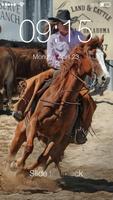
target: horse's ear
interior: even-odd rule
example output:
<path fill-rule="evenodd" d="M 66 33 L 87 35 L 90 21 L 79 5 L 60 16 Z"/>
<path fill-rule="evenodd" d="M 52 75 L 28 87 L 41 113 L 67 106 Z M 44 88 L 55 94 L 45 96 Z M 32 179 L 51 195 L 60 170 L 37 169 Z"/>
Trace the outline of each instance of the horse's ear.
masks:
<path fill-rule="evenodd" d="M 103 34 L 99 40 L 100 44 L 102 44 L 104 40 L 104 36 Z"/>

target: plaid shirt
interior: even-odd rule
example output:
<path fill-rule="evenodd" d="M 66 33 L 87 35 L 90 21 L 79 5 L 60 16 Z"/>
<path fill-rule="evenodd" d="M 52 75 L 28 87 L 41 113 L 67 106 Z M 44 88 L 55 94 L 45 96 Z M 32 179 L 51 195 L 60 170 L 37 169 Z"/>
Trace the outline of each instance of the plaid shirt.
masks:
<path fill-rule="evenodd" d="M 47 44 L 47 56 L 48 64 L 54 68 L 59 69 L 60 67 L 60 65 L 63 59 L 66 58 L 72 48 L 78 45 L 80 42 L 78 38 L 78 34 L 81 40 L 85 40 L 85 36 L 80 32 L 73 29 L 71 29 L 70 38 L 70 43 L 69 41 L 69 37 L 68 33 L 66 36 L 61 35 L 60 32 L 58 32 L 54 34 L 52 34 Z"/>

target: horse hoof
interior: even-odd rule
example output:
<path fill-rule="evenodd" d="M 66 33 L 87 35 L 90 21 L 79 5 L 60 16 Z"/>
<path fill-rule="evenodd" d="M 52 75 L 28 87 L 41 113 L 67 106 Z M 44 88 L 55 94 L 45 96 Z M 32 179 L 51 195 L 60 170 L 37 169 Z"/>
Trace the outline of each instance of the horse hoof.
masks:
<path fill-rule="evenodd" d="M 13 110 L 12 115 L 17 121 L 22 121 L 23 120 L 23 116 L 21 111 L 16 112 L 14 111 Z"/>
<path fill-rule="evenodd" d="M 10 164 L 10 168 L 12 171 L 16 171 L 18 167 L 17 164 L 17 162 L 16 161 L 12 161 Z"/>

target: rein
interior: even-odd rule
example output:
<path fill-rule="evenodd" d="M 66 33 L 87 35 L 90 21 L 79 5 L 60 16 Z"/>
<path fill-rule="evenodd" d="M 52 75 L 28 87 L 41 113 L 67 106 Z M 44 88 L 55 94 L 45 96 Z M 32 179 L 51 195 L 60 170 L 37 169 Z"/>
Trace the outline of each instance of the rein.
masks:
<path fill-rule="evenodd" d="M 80 103 L 74 102 L 62 101 L 62 103 L 57 103 L 59 102 L 54 103 L 46 100 L 40 99 L 40 101 L 48 103 L 55 105 L 62 105 L 66 104 L 71 105 L 80 105 Z M 77 91 L 79 92 L 83 90 L 87 89 L 86 93 L 82 96 L 85 96 L 88 92 L 89 94 L 89 89 L 86 84 L 85 81 L 82 80 L 79 76 L 75 75 L 74 74 L 70 72 L 70 74 L 76 78 L 81 82 L 83 83 L 85 88 Z M 70 90 L 71 91 L 65 90 L 62 91 L 65 92 L 76 92 L 77 90 L 76 91 Z"/>
<path fill-rule="evenodd" d="M 95 75 L 91 84 L 87 86 L 89 87 L 89 90 L 96 86 L 98 82 L 97 79 L 97 75 L 94 71 L 93 74 Z"/>
<path fill-rule="evenodd" d="M 113 68 L 113 65 L 112 65 L 107 61 L 104 62 L 109 66 Z"/>
<path fill-rule="evenodd" d="M 40 101 L 52 104 L 57 105 L 62 105 L 66 104 L 75 105 L 80 105 L 80 103 L 74 102 L 62 101 L 62 103 L 57 103 L 59 102 L 54 103 L 46 100 L 40 99 Z"/>
<path fill-rule="evenodd" d="M 21 96 L 21 100 L 23 100 L 25 104 L 29 103 L 30 102 L 26 99 L 22 97 Z"/>
<path fill-rule="evenodd" d="M 83 97 L 84 96 L 89 93 L 89 89 L 90 89 L 86 84 L 86 82 L 84 81 L 78 76 L 72 73 L 70 74 L 72 75 L 76 78 L 81 82 L 83 83 L 85 88 L 83 88 L 80 90 L 77 91 L 79 92 L 85 90 L 87 90 L 84 95 L 83 93 Z"/>

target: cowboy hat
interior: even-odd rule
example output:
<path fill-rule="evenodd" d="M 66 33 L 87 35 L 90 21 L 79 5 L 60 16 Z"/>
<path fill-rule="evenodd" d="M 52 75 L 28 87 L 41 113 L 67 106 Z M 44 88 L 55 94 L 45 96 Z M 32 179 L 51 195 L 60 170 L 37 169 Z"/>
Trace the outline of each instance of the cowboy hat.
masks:
<path fill-rule="evenodd" d="M 66 23 L 69 19 L 72 23 L 73 20 L 71 19 L 69 10 L 58 10 L 57 15 L 56 13 L 56 17 L 50 17 L 47 19 L 54 21 L 60 21 L 64 23 Z"/>

